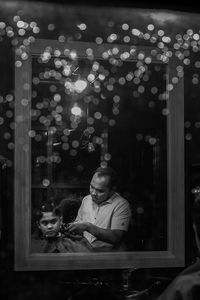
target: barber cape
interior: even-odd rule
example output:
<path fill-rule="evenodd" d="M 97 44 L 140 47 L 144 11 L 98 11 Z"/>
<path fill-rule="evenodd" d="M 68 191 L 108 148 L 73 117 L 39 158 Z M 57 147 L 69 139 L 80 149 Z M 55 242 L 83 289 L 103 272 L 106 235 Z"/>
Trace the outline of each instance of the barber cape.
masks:
<path fill-rule="evenodd" d="M 91 252 L 92 248 L 90 244 L 87 240 L 87 239 L 83 237 L 82 239 L 78 240 L 73 240 L 70 238 L 62 234 L 59 234 L 59 235 L 53 238 L 41 237 L 43 238 L 32 238 L 31 243 L 31 252 L 34 253 L 56 253 L 77 252 Z"/>

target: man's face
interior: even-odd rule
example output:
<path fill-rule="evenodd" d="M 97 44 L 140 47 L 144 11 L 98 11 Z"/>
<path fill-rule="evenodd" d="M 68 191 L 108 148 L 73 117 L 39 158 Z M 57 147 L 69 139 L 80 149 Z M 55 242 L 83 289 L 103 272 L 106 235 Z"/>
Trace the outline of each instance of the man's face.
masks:
<path fill-rule="evenodd" d="M 43 212 L 43 215 L 39 222 L 38 226 L 42 232 L 45 237 L 56 237 L 60 229 L 61 223 L 62 218 L 55 215 L 51 212 Z"/>
<path fill-rule="evenodd" d="M 109 187 L 109 176 L 105 175 L 106 176 L 98 176 L 98 173 L 95 173 L 91 181 L 90 186 L 90 193 L 93 201 L 97 204 L 99 204 L 105 201 L 111 196 L 113 192 Z"/>

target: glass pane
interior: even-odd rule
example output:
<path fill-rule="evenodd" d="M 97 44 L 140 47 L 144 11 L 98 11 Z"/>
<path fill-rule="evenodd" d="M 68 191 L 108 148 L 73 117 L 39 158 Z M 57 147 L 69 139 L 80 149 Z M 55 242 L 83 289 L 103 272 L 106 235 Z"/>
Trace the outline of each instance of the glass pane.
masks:
<path fill-rule="evenodd" d="M 32 110 L 31 117 L 32 161 L 32 213 L 49 199 L 53 199 L 59 205 L 63 199 L 70 201 L 70 209 L 63 218 L 66 223 L 73 221 L 83 197 L 89 193 L 89 185 L 93 171 L 100 166 L 111 166 L 116 170 L 119 176 L 119 193 L 129 201 L 132 211 L 132 219 L 126 239 L 126 251 L 140 251 L 167 250 L 167 188 L 166 119 L 168 114 L 166 96 L 166 65 L 159 63 L 146 64 L 143 60 L 133 61 L 111 60 L 79 58 L 67 55 L 62 57 L 38 55 L 32 58 Z M 32 217 L 32 233 L 36 235 L 37 229 L 34 217 Z"/>

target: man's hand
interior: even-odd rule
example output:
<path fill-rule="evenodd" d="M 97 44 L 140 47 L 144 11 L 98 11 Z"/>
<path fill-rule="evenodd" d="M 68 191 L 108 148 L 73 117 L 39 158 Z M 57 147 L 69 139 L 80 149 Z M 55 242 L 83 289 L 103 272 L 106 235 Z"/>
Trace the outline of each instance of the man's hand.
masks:
<path fill-rule="evenodd" d="M 121 230 L 114 230 L 101 228 L 95 225 L 88 222 L 76 222 L 72 223 L 69 223 L 67 227 L 67 232 L 71 234 L 72 235 L 83 235 L 83 232 L 86 231 L 90 233 L 90 234 L 94 236 L 98 239 L 105 242 L 113 244 L 118 244 L 122 239 L 125 233 L 125 231 Z"/>
<path fill-rule="evenodd" d="M 75 241 L 79 241 L 83 239 L 83 235 L 81 234 L 82 235 L 78 234 L 72 234 L 66 231 L 65 230 L 64 236 L 71 239 Z"/>
<path fill-rule="evenodd" d="M 69 223 L 67 227 L 67 232 L 68 232 L 73 235 L 73 234 L 78 235 L 76 234 L 80 235 L 83 235 L 83 232 L 88 230 L 88 222 L 77 223 L 75 222 L 73 223 Z"/>

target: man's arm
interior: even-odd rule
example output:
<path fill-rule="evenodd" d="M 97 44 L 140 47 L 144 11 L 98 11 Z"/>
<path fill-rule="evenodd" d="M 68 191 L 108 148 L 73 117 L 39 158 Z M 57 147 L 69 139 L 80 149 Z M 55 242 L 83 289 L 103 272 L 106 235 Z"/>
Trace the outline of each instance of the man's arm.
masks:
<path fill-rule="evenodd" d="M 126 232 L 122 230 L 110 229 L 104 229 L 97 226 L 91 223 L 87 222 L 84 222 L 80 223 L 71 223 L 68 227 L 67 229 L 69 233 L 82 234 L 85 230 L 94 236 L 99 240 L 109 243 L 114 244 L 116 244 L 120 242 L 125 233 Z"/>

